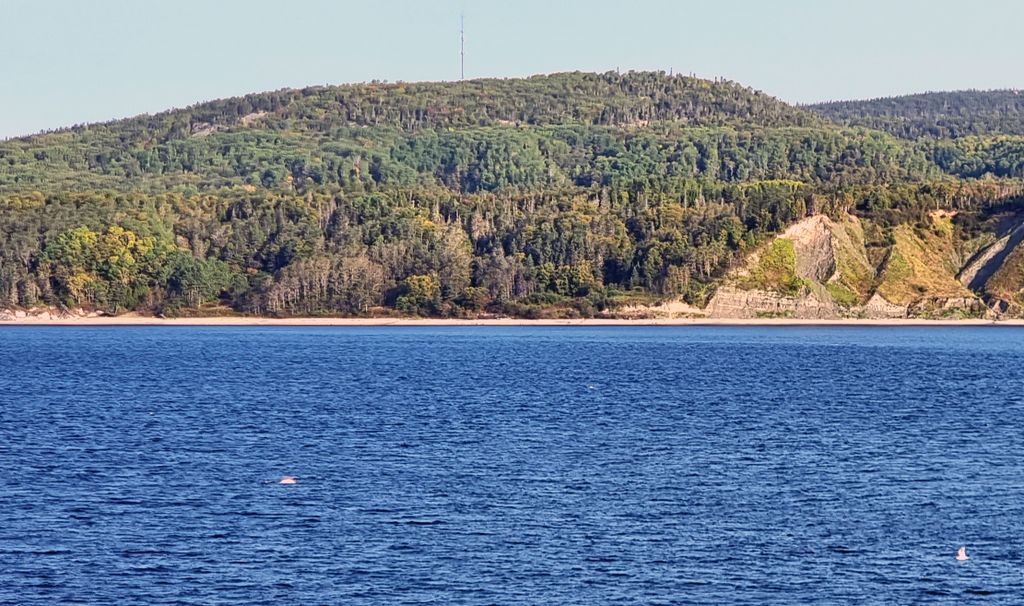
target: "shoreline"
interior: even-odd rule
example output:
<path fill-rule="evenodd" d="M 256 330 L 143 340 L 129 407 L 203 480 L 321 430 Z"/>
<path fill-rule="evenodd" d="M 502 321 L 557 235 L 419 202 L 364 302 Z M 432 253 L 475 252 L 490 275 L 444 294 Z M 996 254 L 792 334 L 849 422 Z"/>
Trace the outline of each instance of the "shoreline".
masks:
<path fill-rule="evenodd" d="M 281 318 L 234 316 L 219 316 L 176 318 L 162 318 L 130 314 L 116 316 L 77 316 L 55 317 L 45 315 L 0 319 L 0 327 L 9 326 L 213 326 L 374 327 L 393 326 L 397 327 L 492 326 L 738 326 L 933 326 L 1024 326 L 1024 319 L 1004 320 L 969 319 L 945 320 L 913 319 L 809 319 L 787 318 L 708 318 L 592 319 L 528 319 L 506 318 L 471 319 L 421 318 L 341 318 L 319 317 Z"/>

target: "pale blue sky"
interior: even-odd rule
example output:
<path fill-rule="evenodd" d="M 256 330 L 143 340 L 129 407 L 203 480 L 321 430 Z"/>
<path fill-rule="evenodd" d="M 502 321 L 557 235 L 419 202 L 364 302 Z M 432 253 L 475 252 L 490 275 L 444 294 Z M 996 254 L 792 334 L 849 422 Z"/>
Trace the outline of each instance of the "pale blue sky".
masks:
<path fill-rule="evenodd" d="M 457 80 L 459 11 L 466 13 L 466 77 L 515 76 L 571 70 L 660 69 L 735 80 L 790 101 L 802 102 L 846 98 L 860 98 L 933 90 L 1024 87 L 1023 0 L 1005 0 L 422 0 L 0 0 L 0 137 L 178 107 L 205 100 L 285 87 L 372 80 Z"/>

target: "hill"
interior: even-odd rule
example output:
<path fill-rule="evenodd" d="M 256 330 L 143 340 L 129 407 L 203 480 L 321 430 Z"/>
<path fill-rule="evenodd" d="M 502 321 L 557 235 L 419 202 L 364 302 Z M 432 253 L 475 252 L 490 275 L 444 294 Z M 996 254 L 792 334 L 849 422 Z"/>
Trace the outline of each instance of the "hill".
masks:
<path fill-rule="evenodd" d="M 738 85 L 656 73 L 602 74 L 569 73 L 523 79 L 470 81 L 454 83 L 380 83 L 277 91 L 200 104 L 186 109 L 38 135 L 0 143 L 0 190 L 109 188 L 162 189 L 184 186 L 205 189 L 233 184 L 272 185 L 288 177 L 304 183 L 348 185 L 355 178 L 386 185 L 415 183 L 417 172 L 434 172 L 450 179 L 472 170 L 468 147 L 487 147 L 491 156 L 507 147 L 527 147 L 519 169 L 535 181 L 546 173 L 537 139 L 555 139 L 577 155 L 609 138 L 621 145 L 627 134 L 655 126 L 663 133 L 673 127 L 814 127 L 822 121 L 810 113 Z M 580 161 L 572 153 L 549 159 L 570 170 Z M 478 183 L 470 176 L 463 185 L 469 189 L 499 186 L 499 181 Z"/>
<path fill-rule="evenodd" d="M 1003 90 L 983 91 L 970 90 L 966 91 L 937 92 L 855 101 L 839 101 L 808 105 L 803 107 L 832 121 L 849 126 L 859 126 L 885 131 L 902 138 L 914 139 L 923 137 L 944 138 L 999 134 L 1024 135 L 1024 92 L 1017 90 Z"/>
<path fill-rule="evenodd" d="M 845 309 L 866 305 L 874 293 L 927 286 L 939 277 L 901 275 L 881 267 L 892 250 L 931 268 L 933 249 L 955 257 L 999 241 L 998 217 L 1014 211 L 1023 193 L 1024 138 L 1006 134 L 910 140 L 864 126 L 839 124 L 737 84 L 652 73 L 570 73 L 521 79 L 436 83 L 377 83 L 261 93 L 167 112 L 0 142 L 0 308 L 58 307 L 175 314 L 216 313 L 378 315 L 382 314 L 555 316 L 602 314 L 679 298 L 702 307 L 722 288 L 814 290 Z M 843 228 L 828 238 L 837 279 L 804 270 L 823 265 L 805 253 L 818 245 L 774 244 L 776 236 L 808 217 L 824 217 Z M 1015 314 L 1015 273 L 986 268 L 998 283 L 974 285 L 969 293 Z M 950 212 L 949 233 L 939 242 L 922 231 L 937 210 Z M 761 255 L 769 261 L 751 282 L 729 277 Z"/>
<path fill-rule="evenodd" d="M 1017 90 L 995 90 L 991 91 L 971 91 L 937 92 L 861 101 L 843 101 L 804 106 L 808 110 L 840 125 L 884 131 L 897 137 L 915 141 L 915 148 L 924 152 L 930 162 L 946 173 L 964 178 L 1005 177 L 1024 178 L 1024 92 Z"/>

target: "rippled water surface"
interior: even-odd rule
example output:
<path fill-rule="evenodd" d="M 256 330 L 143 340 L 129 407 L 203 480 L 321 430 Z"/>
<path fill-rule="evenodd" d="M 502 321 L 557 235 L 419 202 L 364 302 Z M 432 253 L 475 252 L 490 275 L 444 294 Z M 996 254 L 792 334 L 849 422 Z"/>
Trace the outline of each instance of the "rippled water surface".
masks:
<path fill-rule="evenodd" d="M 1009 328 L 560 328 L 5 328 L 0 339 L 0 604 L 341 604 L 1024 603 L 1024 330 Z M 970 561 L 955 561 L 958 546 L 967 545 Z M 295 486 L 277 483 L 286 474 L 299 478 Z"/>

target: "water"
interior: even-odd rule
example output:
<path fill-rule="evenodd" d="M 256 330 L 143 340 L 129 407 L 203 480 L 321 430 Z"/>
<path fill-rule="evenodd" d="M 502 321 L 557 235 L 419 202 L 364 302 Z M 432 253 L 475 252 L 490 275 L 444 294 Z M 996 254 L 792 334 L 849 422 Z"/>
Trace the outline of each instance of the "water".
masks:
<path fill-rule="evenodd" d="M 161 328 L 3 328 L 0 339 L 0 604 L 562 604 L 1023 603 L 1024 590 L 1024 330 L 1009 328 Z M 971 560 L 955 561 L 958 546 L 967 545 Z M 293 486 L 277 484 L 284 474 L 299 478 Z"/>

